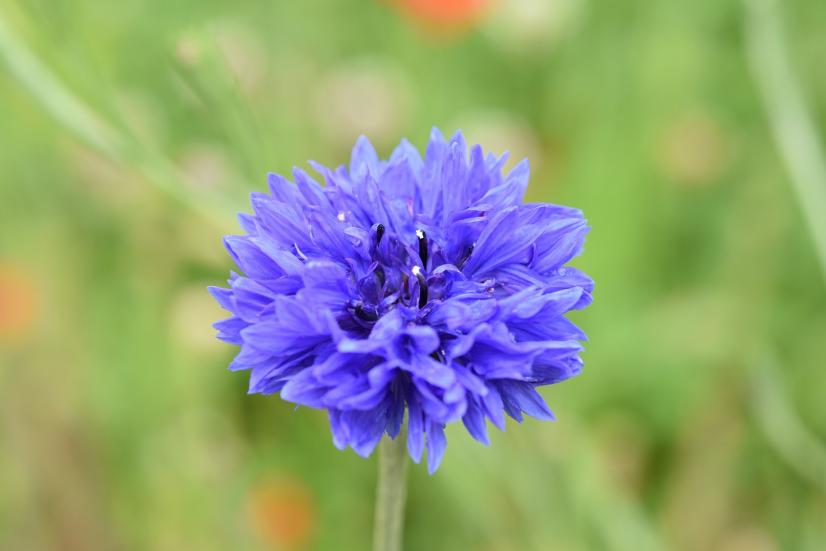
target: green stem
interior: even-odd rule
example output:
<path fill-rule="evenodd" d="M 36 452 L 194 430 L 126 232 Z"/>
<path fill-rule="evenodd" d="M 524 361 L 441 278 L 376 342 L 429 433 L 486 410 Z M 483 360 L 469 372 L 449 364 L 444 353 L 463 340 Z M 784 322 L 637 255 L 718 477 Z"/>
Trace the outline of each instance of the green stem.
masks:
<path fill-rule="evenodd" d="M 379 467 L 374 522 L 374 530 L 373 551 L 401 551 L 402 538 L 404 519 L 404 509 L 406 493 L 406 478 L 407 462 L 406 439 L 403 434 L 399 434 L 395 439 L 384 438 L 379 446 Z"/>
<path fill-rule="evenodd" d="M 826 164 L 822 143 L 815 121 L 799 80 L 793 70 L 781 18 L 782 3 L 777 0 L 744 0 L 746 8 L 745 26 L 746 36 L 746 50 L 756 82 L 761 93 L 772 131 L 790 176 L 790 180 L 811 235 L 823 277 L 826 278 Z"/>

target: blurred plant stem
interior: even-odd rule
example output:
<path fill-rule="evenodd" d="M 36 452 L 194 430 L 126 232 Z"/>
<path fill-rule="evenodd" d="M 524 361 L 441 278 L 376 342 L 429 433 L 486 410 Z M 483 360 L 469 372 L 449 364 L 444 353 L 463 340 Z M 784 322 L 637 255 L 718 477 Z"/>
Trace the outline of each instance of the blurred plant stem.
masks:
<path fill-rule="evenodd" d="M 821 140 L 797 78 L 792 69 L 778 0 L 744 0 L 746 11 L 746 52 L 769 118 L 770 125 L 813 239 L 822 275 L 826 282 L 826 160 Z M 784 460 L 802 476 L 826 491 L 826 449 L 803 423 L 784 392 L 778 362 L 773 351 L 767 350 L 760 354 L 752 373 L 753 407 L 758 424 L 769 443 Z"/>
<path fill-rule="evenodd" d="M 124 148 L 123 142 L 116 132 L 66 89 L 53 74 L 49 72 L 13 32 L 4 16 L 0 16 L 0 53 L 4 58 L 12 74 L 26 87 L 48 112 L 64 126 L 73 131 L 76 136 L 105 155 L 116 158 Z"/>
<path fill-rule="evenodd" d="M 770 125 L 784 161 L 790 174 L 792 184 L 812 235 L 823 277 L 826 282 L 826 163 L 821 142 L 798 81 L 791 67 L 781 20 L 778 0 L 744 0 L 746 9 L 746 52 L 769 118 Z"/>
<path fill-rule="evenodd" d="M 80 140 L 114 161 L 132 166 L 158 189 L 221 227 L 226 227 L 228 209 L 225 205 L 232 201 L 220 200 L 209 200 L 187 189 L 184 185 L 177 168 L 148 144 L 143 144 L 127 134 L 120 131 L 92 109 L 72 92 L 28 47 L 15 33 L 8 23 L 4 13 L 0 13 L 0 58 L 4 58 L 11 73 L 29 92 L 34 100 L 38 101 L 43 109 Z"/>
<path fill-rule="evenodd" d="M 760 427 L 767 440 L 781 457 L 802 476 L 818 486 L 822 491 L 826 492 L 826 448 L 810 430 L 802 422 L 784 391 L 775 354 L 771 351 L 763 351 L 753 371 L 751 384 L 754 397 L 753 403 L 755 416 Z"/>
<path fill-rule="evenodd" d="M 379 467 L 374 519 L 374 528 L 373 551 L 400 551 L 403 532 L 406 491 L 407 452 L 404 431 L 394 439 L 384 438 L 379 446 Z"/>

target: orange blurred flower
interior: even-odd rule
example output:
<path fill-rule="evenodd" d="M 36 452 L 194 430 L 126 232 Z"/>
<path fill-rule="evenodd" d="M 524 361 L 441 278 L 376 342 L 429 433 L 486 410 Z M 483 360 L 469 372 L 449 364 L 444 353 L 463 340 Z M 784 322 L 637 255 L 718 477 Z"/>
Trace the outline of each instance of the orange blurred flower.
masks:
<path fill-rule="evenodd" d="M 284 550 L 301 549 L 309 543 L 313 534 L 316 518 L 313 496 L 311 492 L 301 480 L 294 478 L 285 478 L 266 481 L 258 484 L 252 489 L 248 498 L 248 509 L 251 525 L 260 539 L 273 549 Z"/>
<path fill-rule="evenodd" d="M 31 326 L 35 316 L 36 303 L 34 286 L 28 277 L 19 269 L 9 264 L 0 263 L 0 340 L 20 338 Z"/>
<path fill-rule="evenodd" d="M 421 22 L 440 29 L 461 29 L 470 27 L 479 21 L 491 4 L 493 0 L 387 0 L 408 16 Z"/>

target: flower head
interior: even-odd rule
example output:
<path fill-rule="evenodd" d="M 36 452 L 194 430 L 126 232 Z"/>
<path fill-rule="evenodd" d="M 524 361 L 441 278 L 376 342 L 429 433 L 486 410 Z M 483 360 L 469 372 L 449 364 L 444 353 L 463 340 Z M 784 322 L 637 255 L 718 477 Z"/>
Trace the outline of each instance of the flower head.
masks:
<path fill-rule="evenodd" d="M 468 28 L 480 20 L 490 6 L 491 0 L 391 0 L 402 12 L 414 19 L 434 27 L 446 30 Z"/>
<path fill-rule="evenodd" d="M 588 227 L 579 210 L 550 204 L 521 204 L 530 173 L 525 160 L 504 177 L 500 172 L 506 156 L 484 155 L 480 145 L 468 150 L 461 132 L 448 141 L 434 128 L 424 158 L 405 140 L 384 162 L 364 136 L 355 144 L 349 168 L 330 169 L 311 163 L 327 182 L 324 188 L 299 168 L 293 171 L 295 184 L 276 174 L 269 175 L 270 194 L 252 193 L 253 214 L 238 217 L 246 235 L 226 237 L 225 246 L 244 275 L 232 274 L 227 288 L 210 288 L 213 295 L 233 316 L 215 325 L 222 340 L 242 347 L 229 369 L 251 370 L 250 393 L 279 394 L 289 402 L 328 410 L 335 445 L 368 456 L 385 433 L 395 439 L 407 414 L 407 444 L 410 455 L 418 462 L 426 445 L 430 473 L 438 467 L 445 449 L 444 425 L 461 419 L 471 436 L 487 445 L 487 421 L 504 430 L 506 414 L 520 422 L 523 414 L 550 421 L 554 417 L 535 387 L 564 380 L 581 372 L 580 350 L 585 334 L 563 316 L 566 312 L 589 305 L 594 282 L 581 271 L 564 265 L 581 250 Z"/>

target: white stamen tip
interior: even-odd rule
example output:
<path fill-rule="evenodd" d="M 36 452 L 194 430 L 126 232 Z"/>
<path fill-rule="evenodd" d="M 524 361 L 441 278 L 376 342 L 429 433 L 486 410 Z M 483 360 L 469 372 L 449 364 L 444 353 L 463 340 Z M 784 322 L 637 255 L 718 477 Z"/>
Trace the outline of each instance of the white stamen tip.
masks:
<path fill-rule="evenodd" d="M 337 215 L 337 219 L 342 222 L 346 221 L 345 220 L 345 213 L 343 212 L 339 212 Z"/>
<path fill-rule="evenodd" d="M 418 276 L 421 272 L 421 270 L 419 266 L 418 265 L 414 265 L 412 268 L 412 271 L 415 276 Z"/>
<path fill-rule="evenodd" d="M 424 233 L 421 229 L 417 229 L 415 233 L 416 233 L 416 235 L 419 239 L 423 239 L 424 237 Z"/>

